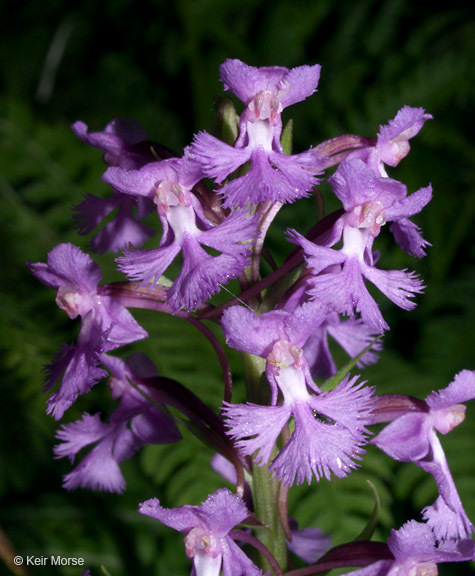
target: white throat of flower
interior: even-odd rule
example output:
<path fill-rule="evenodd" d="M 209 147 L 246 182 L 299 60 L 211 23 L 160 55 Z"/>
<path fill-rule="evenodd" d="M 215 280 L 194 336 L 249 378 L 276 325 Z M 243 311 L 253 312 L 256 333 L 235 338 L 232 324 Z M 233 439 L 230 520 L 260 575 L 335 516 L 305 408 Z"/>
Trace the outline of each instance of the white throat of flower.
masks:
<path fill-rule="evenodd" d="M 199 527 L 194 527 L 185 538 L 186 553 L 189 558 L 193 558 L 196 576 L 219 576 L 221 568 L 222 556 L 221 543 L 217 537 L 205 530 Z"/>
<path fill-rule="evenodd" d="M 271 352 L 267 358 L 268 363 L 272 366 L 271 370 L 275 373 L 275 379 L 284 397 L 284 403 L 287 405 L 292 405 L 298 400 L 308 401 L 309 395 L 306 387 L 304 367 L 306 361 L 302 349 L 285 340 L 280 340 L 275 343 Z"/>
<path fill-rule="evenodd" d="M 196 227 L 196 216 L 192 204 L 190 192 L 181 184 L 164 180 L 158 185 L 154 202 L 156 204 L 159 215 L 166 218 L 174 233 L 176 241 L 181 241 L 185 234 L 194 235 L 200 230 Z"/>
<path fill-rule="evenodd" d="M 93 308 L 94 304 L 93 299 L 89 294 L 80 292 L 69 286 L 61 286 L 58 290 L 56 297 L 56 303 L 60 309 L 64 310 L 70 319 L 74 319 L 79 315 L 83 316 Z"/>

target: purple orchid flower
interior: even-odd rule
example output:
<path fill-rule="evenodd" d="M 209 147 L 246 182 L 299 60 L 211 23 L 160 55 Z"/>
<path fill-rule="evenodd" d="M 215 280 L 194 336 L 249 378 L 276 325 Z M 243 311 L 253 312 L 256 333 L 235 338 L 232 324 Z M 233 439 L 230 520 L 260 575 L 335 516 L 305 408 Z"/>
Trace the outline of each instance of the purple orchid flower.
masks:
<path fill-rule="evenodd" d="M 433 476 L 439 489 L 439 496 L 433 505 L 425 508 L 423 512 L 424 517 L 435 533 L 438 539 L 468 538 L 475 529 L 464 510 L 454 483 L 443 449 L 437 436 L 437 431 L 445 435 L 464 420 L 466 407 L 461 403 L 475 398 L 475 371 L 464 370 L 456 375 L 453 382 L 446 388 L 430 394 L 426 399 L 427 411 L 414 411 L 398 417 L 384 428 L 371 442 L 377 446 L 395 460 L 415 463 Z"/>
<path fill-rule="evenodd" d="M 406 106 L 399 110 L 394 119 L 390 120 L 388 125 L 381 126 L 374 146 L 353 151 L 348 155 L 348 159 L 361 159 L 373 172 L 377 177 L 388 177 L 384 164 L 394 167 L 409 153 L 410 147 L 409 140 L 418 133 L 426 121 L 433 118 L 430 114 L 425 113 L 425 109 Z M 390 229 L 401 248 L 410 254 L 419 258 L 425 255 L 424 246 L 430 244 L 422 238 L 419 227 L 406 217 L 400 217 L 392 223 Z"/>
<path fill-rule="evenodd" d="M 380 333 L 390 328 L 384 320 L 376 303 L 365 286 L 364 278 L 372 283 L 398 306 L 406 310 L 412 310 L 416 305 L 410 298 L 423 291 L 422 281 L 413 273 L 402 270 L 383 271 L 375 267 L 372 248 L 374 239 L 387 221 L 400 221 L 418 212 L 431 200 L 431 186 L 421 189 L 408 197 L 405 185 L 389 178 L 378 178 L 359 158 L 344 161 L 330 181 L 338 198 L 342 201 L 346 213 L 336 222 L 328 240 L 328 246 L 318 246 L 293 230 L 289 230 L 289 239 L 304 248 L 308 265 L 312 270 L 309 293 L 315 299 L 337 312 L 353 316 L 355 307 L 369 328 Z M 425 241 L 421 239 L 408 247 L 410 252 L 422 254 Z M 339 251 L 331 248 L 343 237 L 343 246 Z"/>
<path fill-rule="evenodd" d="M 288 550 L 309 564 L 315 562 L 330 548 L 331 542 L 331 538 L 318 528 L 310 527 L 299 530 L 297 521 L 293 518 L 289 518 L 289 524 L 292 540 L 286 542 Z M 213 457 L 211 461 L 211 467 L 226 480 L 232 484 L 236 484 L 237 479 L 235 467 L 221 454 L 217 453 Z M 246 485 L 245 498 L 248 508 L 252 509 L 252 502 L 251 493 L 247 484 Z"/>
<path fill-rule="evenodd" d="M 104 160 L 107 165 L 112 166 L 120 166 L 126 169 L 137 168 L 154 159 L 151 153 L 143 150 L 137 150 L 134 146 L 147 140 L 147 133 L 136 120 L 124 117 L 115 119 L 110 122 L 103 131 L 90 132 L 87 125 L 81 121 L 75 122 L 71 127 L 73 131 L 79 139 L 91 146 L 98 148 L 104 151 Z"/>
<path fill-rule="evenodd" d="M 115 216 L 91 239 L 91 245 L 94 251 L 101 253 L 108 251 L 117 252 L 131 246 L 138 247 L 155 234 L 155 230 L 139 221 L 153 210 L 153 204 L 149 199 L 132 197 L 115 190 L 112 198 L 102 198 L 87 194 L 82 202 L 75 207 L 74 218 L 81 234 L 89 234 L 95 229 L 111 214 L 116 211 Z M 80 121 L 73 124 L 72 129 L 80 139 L 88 144 L 104 151 L 104 160 L 108 166 L 119 166 L 125 169 L 136 169 L 157 159 L 153 154 L 151 146 L 144 146 L 148 134 L 137 121 L 127 118 L 118 118 L 109 123 L 103 132 L 89 132 L 86 124 Z"/>
<path fill-rule="evenodd" d="M 347 376 L 333 391 L 321 392 L 312 379 L 302 348 L 309 336 L 325 318 L 326 312 L 318 305 L 308 302 L 291 314 L 282 310 L 265 313 L 260 317 L 251 311 L 238 306 L 227 309 L 222 316 L 222 326 L 229 346 L 261 357 L 266 359 L 266 375 L 272 390 L 272 406 L 263 406 L 251 403 L 234 405 L 225 403 L 223 410 L 232 437 L 237 440 L 237 445 L 243 455 L 255 455 L 255 462 L 259 465 L 268 464 L 272 450 L 280 433 L 292 416 L 295 423 L 295 429 L 288 442 L 274 459 L 269 467 L 284 484 L 302 483 L 305 479 L 310 485 L 313 475 L 318 480 L 323 476 L 330 480 L 331 472 L 339 477 L 345 477 L 358 464 L 353 460 L 360 460 L 368 432 L 364 425 L 369 422 L 372 403 L 371 396 L 373 389 L 357 383 L 357 377 L 350 380 Z M 277 393 L 279 389 L 283 397 L 283 403 L 277 406 Z"/>
<path fill-rule="evenodd" d="M 411 521 L 405 524 L 397 531 L 393 530 L 387 542 L 389 548 L 395 560 L 380 560 L 358 570 L 351 572 L 351 576 L 438 576 L 437 564 L 441 563 L 474 560 L 474 549 L 475 543 L 470 539 L 461 540 L 457 542 L 451 542 L 439 544 L 431 528 L 425 524 Z M 350 576 L 349 572 L 342 576 Z"/>
<path fill-rule="evenodd" d="M 351 153 L 347 158 L 360 158 L 378 175 L 384 177 L 388 176 L 384 166 L 386 164 L 392 167 L 397 166 L 404 157 L 409 153 L 410 147 L 409 140 L 418 134 L 426 121 L 434 117 L 430 114 L 426 113 L 423 108 L 416 108 L 408 106 L 404 106 L 388 124 L 381 126 L 374 146 L 362 148 Z"/>
<path fill-rule="evenodd" d="M 164 230 L 159 249 L 126 251 L 124 256 L 118 259 L 120 269 L 131 278 L 146 283 L 157 282 L 181 251 L 184 265 L 168 291 L 167 302 L 174 311 L 184 307 L 189 311 L 218 291 L 221 285 L 240 275 L 249 261 L 250 240 L 256 235 L 255 219 L 238 212 L 232 212 L 221 224 L 215 225 L 207 219 L 197 198 L 191 191 L 193 187 L 203 176 L 200 167 L 186 159 L 170 159 L 159 162 L 151 163 L 138 170 L 125 171 L 120 168 L 109 168 L 104 175 L 103 179 L 122 192 L 149 198 L 155 203 Z M 219 251 L 218 255 L 210 255 L 204 247 Z"/>
<path fill-rule="evenodd" d="M 136 378 L 156 376 L 155 366 L 144 355 L 134 355 L 125 362 L 119 359 L 104 354 L 101 361 L 110 371 L 112 375 L 109 381 L 113 398 L 120 399 L 120 404 L 111 416 L 108 423 L 102 423 L 99 414 L 91 415 L 84 413 L 82 419 L 62 426 L 56 436 L 62 442 L 55 447 L 54 451 L 56 458 L 69 457 L 72 463 L 79 451 L 88 446 L 96 444 L 74 470 L 65 476 L 63 485 L 68 491 L 80 487 L 121 493 L 125 487 L 125 481 L 118 465 L 129 458 L 145 444 L 169 444 L 181 440 L 181 435 L 172 418 L 143 396 L 139 391 L 145 392 L 155 403 L 160 404 L 160 398 L 154 390 L 150 390 L 138 385 L 136 390 L 131 384 Z"/>
<path fill-rule="evenodd" d="M 192 574 L 196 576 L 219 576 L 222 572 L 224 576 L 259 576 L 263 573 L 257 568 L 234 541 L 230 535 L 231 530 L 237 525 L 245 520 L 249 514 L 245 504 L 238 496 L 225 489 L 221 489 L 210 495 L 200 506 L 185 505 L 172 509 L 163 508 L 157 498 L 152 498 L 139 505 L 139 513 L 149 516 L 174 529 L 186 534 L 185 541 L 186 555 L 194 560 Z"/>
<path fill-rule="evenodd" d="M 366 248 L 369 258 L 374 238 L 379 235 L 382 226 L 388 222 L 395 224 L 405 221 L 412 223 L 408 218 L 418 213 L 429 203 L 432 197 L 432 189 L 430 185 L 408 195 L 406 186 L 397 180 L 379 177 L 359 159 L 350 159 L 344 161 L 335 173 L 329 180 L 335 194 L 341 201 L 346 213 L 336 224 L 334 242 L 341 237 L 342 232 L 346 226 L 358 229 L 367 236 Z M 425 256 L 424 247 L 429 244 L 419 235 L 416 240 L 410 237 L 401 247 L 413 256 L 420 257 Z"/>
<path fill-rule="evenodd" d="M 231 174 L 250 160 L 251 166 L 248 172 L 225 184 L 220 191 L 224 198 L 224 207 L 245 207 L 248 203 L 253 204 L 268 200 L 283 203 L 290 202 L 307 195 L 309 190 L 319 182 L 315 176 L 323 170 L 323 160 L 311 151 L 285 156 L 280 141 L 282 129 L 281 112 L 285 107 L 305 99 L 316 91 L 320 74 L 320 65 L 298 67 L 290 70 L 283 67 L 269 67 L 255 68 L 235 59 L 226 61 L 220 66 L 221 79 L 226 89 L 232 92 L 247 106 L 240 118 L 240 134 L 233 147 L 204 132 L 197 134 L 192 145 L 186 151 L 187 155 L 198 162 L 207 176 L 215 179 L 219 185 Z"/>
<path fill-rule="evenodd" d="M 58 244 L 48 255 L 48 262 L 29 264 L 30 271 L 44 284 L 58 290 L 56 298 L 57 305 L 66 312 L 72 320 L 81 315 L 81 327 L 76 346 L 64 345 L 51 364 L 46 368 L 47 374 L 44 391 L 48 391 L 61 378 L 59 389 L 48 398 L 48 413 L 52 413 L 56 419 L 60 419 L 65 411 L 71 406 L 79 395 L 88 392 L 94 384 L 106 375 L 105 371 L 99 367 L 101 354 L 148 336 L 147 332 L 141 328 L 126 308 L 102 292 L 98 285 L 101 279 L 100 269 L 88 255 L 72 244 Z"/>

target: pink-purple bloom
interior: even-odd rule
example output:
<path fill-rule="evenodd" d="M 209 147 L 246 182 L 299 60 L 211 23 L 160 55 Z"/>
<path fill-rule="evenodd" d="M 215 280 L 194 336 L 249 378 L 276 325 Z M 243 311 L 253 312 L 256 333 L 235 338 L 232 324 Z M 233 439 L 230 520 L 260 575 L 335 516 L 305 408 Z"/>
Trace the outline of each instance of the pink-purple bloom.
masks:
<path fill-rule="evenodd" d="M 271 462 L 270 469 L 285 484 L 300 484 L 306 480 L 310 484 L 313 476 L 318 480 L 323 476 L 330 480 L 331 473 L 339 477 L 344 477 L 355 467 L 363 452 L 362 446 L 367 442 L 368 431 L 366 427 L 371 411 L 373 389 L 357 382 L 357 377 L 351 379 L 347 376 L 333 391 L 321 392 L 313 381 L 302 349 L 308 337 L 325 318 L 325 310 L 313 303 L 308 303 L 297 309 L 293 314 L 280 310 L 264 313 L 260 317 L 243 307 L 231 307 L 223 313 L 222 324 L 228 345 L 242 351 L 266 358 L 266 375 L 272 390 L 272 405 L 264 406 L 251 403 L 243 404 L 224 404 L 223 411 L 232 437 L 237 440 L 237 445 L 243 455 L 254 455 L 254 460 L 259 466 L 270 462 L 272 450 L 285 425 L 293 418 L 295 427 L 290 439 Z M 277 405 L 277 391 L 282 394 L 283 402 Z"/>
<path fill-rule="evenodd" d="M 110 167 L 102 178 L 121 192 L 148 198 L 154 202 L 163 228 L 159 249 L 126 251 L 124 256 L 118 259 L 120 269 L 132 279 L 146 283 L 157 282 L 180 252 L 184 258 L 181 269 L 168 291 L 167 302 L 174 311 L 181 308 L 192 309 L 218 291 L 221 285 L 240 275 L 249 261 L 250 243 L 256 233 L 255 219 L 240 212 L 231 212 L 218 226 L 206 218 L 198 198 L 192 193 L 192 188 L 204 176 L 198 165 L 186 159 L 170 159 L 159 162 L 151 163 L 138 170 L 127 171 L 120 168 Z M 218 251 L 215 255 L 208 253 L 207 249 Z"/>
<path fill-rule="evenodd" d="M 230 98 L 217 114 L 216 133 L 223 133 L 226 142 L 204 131 L 197 133 L 181 158 L 164 146 L 147 141 L 147 134 L 136 121 L 120 117 L 96 133 L 80 120 L 71 126 L 78 139 L 102 151 L 107 168 L 102 180 L 112 187 L 112 197 L 103 199 L 88 194 L 75 209 L 74 218 L 82 235 L 96 232 L 90 244 L 97 252 L 124 251 L 115 261 L 131 282 L 101 287 L 101 270 L 87 254 L 72 244 L 59 244 L 49 253 L 47 263 L 28 264 L 36 279 L 57 291 L 56 303 L 72 320 L 80 316 L 81 326 L 76 345 L 64 345 L 47 369 L 44 392 L 56 387 L 47 402 L 47 412 L 59 420 L 77 398 L 105 377 L 116 407 L 107 418 L 85 412 L 80 419 L 59 427 L 54 457 L 69 459 L 74 468 L 62 478 L 65 489 L 85 488 L 121 493 L 126 485 L 120 466 L 146 444 L 168 444 L 181 440 L 177 420 L 220 451 L 211 466 L 235 486 L 237 494 L 220 488 L 200 505 L 164 508 L 156 497 L 141 503 L 138 511 L 184 534 L 185 553 L 192 562 L 191 576 L 264 576 L 237 541 L 253 545 L 275 574 L 287 571 L 284 541 L 274 530 L 278 516 L 288 549 L 312 566 L 288 573 L 314 573 L 356 565 L 355 576 L 437 576 L 439 563 L 475 560 L 474 526 L 463 508 L 438 435 L 448 433 L 465 419 L 465 402 L 475 398 L 475 371 L 462 370 L 447 387 L 422 399 L 398 394 L 374 396 L 375 389 L 349 374 L 348 364 L 338 372 L 327 340 L 332 336 L 360 367 L 375 361 L 381 348 L 379 335 L 389 328 L 366 284 L 371 283 L 400 308 L 412 311 L 415 297 L 426 287 L 414 271 L 380 269 L 374 243 L 386 222 L 401 250 L 421 259 L 429 243 L 413 219 L 432 199 L 431 184 L 410 194 L 405 185 L 387 174 L 409 153 L 410 141 L 432 116 L 423 109 L 404 106 L 388 124 L 381 127 L 375 140 L 352 134 L 338 136 L 300 153 L 292 154 L 291 129 L 283 131 L 282 112 L 316 92 L 320 76 L 320 65 L 287 68 L 279 66 L 254 67 L 232 58 L 220 65 L 220 81 L 244 105 L 239 120 Z M 436 501 L 422 510 L 423 523 L 412 521 L 393 531 L 387 542 L 353 541 L 327 551 L 331 539 L 316 528 L 299 529 L 296 521 L 287 516 L 287 486 L 345 477 L 359 466 L 370 436 L 369 426 L 389 422 L 371 442 L 397 461 L 412 462 L 433 476 L 439 492 Z M 224 400 L 219 416 L 178 381 L 158 376 L 153 363 L 138 353 L 124 361 L 108 353 L 148 336 L 123 304 L 184 316 L 206 335 L 218 357 L 225 381 Z M 343 208 L 323 218 L 304 235 L 288 230 L 288 239 L 298 246 L 279 269 L 264 245 L 267 229 L 282 205 L 310 195 L 324 169 L 339 165 L 328 181 Z M 221 343 L 202 321 L 208 319 L 219 321 L 228 346 L 248 355 L 247 403 L 231 404 L 232 373 Z M 231 279 L 239 279 L 241 306 L 202 304 Z M 137 249 L 156 233 L 142 221 L 156 209 L 163 235 L 151 249 Z M 260 255 L 274 268 L 269 276 L 260 277 Z M 260 465 L 266 467 L 268 485 L 254 475 Z M 213 179 L 214 191 L 207 189 L 206 178 Z"/>
<path fill-rule="evenodd" d="M 410 147 L 409 140 L 415 136 L 421 129 L 426 121 L 434 117 L 430 114 L 426 113 L 423 108 L 417 108 L 405 106 L 399 110 L 394 119 L 390 120 L 388 124 L 381 126 L 374 146 L 362 148 L 352 152 L 347 158 L 359 158 L 365 162 L 377 175 L 384 177 L 388 176 L 384 164 L 394 167 L 409 153 Z"/>
<path fill-rule="evenodd" d="M 155 230 L 140 221 L 153 209 L 153 204 L 149 199 L 130 196 L 114 190 L 111 198 L 101 198 L 88 193 L 83 200 L 75 209 L 74 218 L 81 234 L 88 234 L 92 232 L 115 211 L 114 215 L 94 236 L 91 241 L 91 248 L 100 253 L 107 251 L 117 252 L 130 246 L 139 247 L 149 238 L 155 234 Z M 137 121 L 127 118 L 118 118 L 109 123 L 103 132 L 89 132 L 86 123 L 78 121 L 72 125 L 72 129 L 81 140 L 104 151 L 104 161 L 109 166 L 119 166 L 125 169 L 137 169 L 149 162 L 157 160 L 152 153 L 151 146 L 145 146 L 147 134 Z"/>
<path fill-rule="evenodd" d="M 434 118 L 422 108 L 416 108 L 405 106 L 397 112 L 396 118 L 389 121 L 388 125 L 381 126 L 374 146 L 362 148 L 351 152 L 346 158 L 351 159 L 361 159 L 377 177 L 388 177 L 384 164 L 394 167 L 407 155 L 410 149 L 409 140 L 415 136 L 423 126 L 425 121 Z M 422 238 L 419 227 L 406 216 L 401 213 L 398 218 L 393 218 L 393 222 L 390 227 L 396 241 L 404 251 L 419 258 L 425 255 L 424 247 L 430 244 Z M 413 194 L 410 199 L 413 204 L 415 199 Z M 421 195 L 424 189 L 415 194 Z"/>
<path fill-rule="evenodd" d="M 231 530 L 240 523 L 246 520 L 249 513 L 244 502 L 236 495 L 225 489 L 221 489 L 210 495 L 200 506 L 185 505 L 172 509 L 163 508 L 157 498 L 150 499 L 139 505 L 139 513 L 149 516 L 170 527 L 185 534 L 185 547 L 187 556 L 193 559 L 193 576 L 219 576 L 222 570 L 223 576 L 261 576 L 262 573 L 235 542 L 230 535 Z"/>
<path fill-rule="evenodd" d="M 382 226 L 388 222 L 398 223 L 402 221 L 409 222 L 409 218 L 420 212 L 429 202 L 432 197 L 432 189 L 430 185 L 409 195 L 406 186 L 400 182 L 387 177 L 377 176 L 361 159 L 349 158 L 342 163 L 334 174 L 329 180 L 335 194 L 342 203 L 346 213 L 335 225 L 335 234 L 340 237 L 346 225 L 357 229 L 366 235 L 366 248 L 369 258 L 374 238 L 378 236 Z M 428 243 L 420 236 L 417 241 L 409 245 L 407 250 L 410 254 L 420 257 L 424 255 L 424 247 Z"/>
<path fill-rule="evenodd" d="M 98 131 L 90 132 L 87 125 L 81 121 L 75 122 L 71 127 L 73 131 L 79 139 L 91 146 L 98 148 L 104 151 L 104 160 L 107 165 L 112 166 L 120 166 L 127 169 L 136 168 L 153 159 L 151 152 L 136 148 L 139 143 L 146 141 L 147 137 L 147 133 L 136 120 L 128 118 L 118 118 L 111 121 L 103 131 Z"/>
<path fill-rule="evenodd" d="M 303 247 L 308 265 L 313 275 L 309 282 L 309 293 L 313 298 L 337 312 L 352 316 L 356 310 L 371 330 L 382 332 L 390 328 L 383 318 L 378 306 L 365 286 L 365 280 L 371 282 L 392 301 L 405 310 L 412 310 L 416 305 L 411 299 L 414 295 L 423 291 L 422 281 L 414 273 L 403 270 L 381 270 L 376 267 L 373 252 L 374 238 L 378 236 L 381 228 L 387 221 L 409 221 L 409 217 L 417 213 L 430 201 L 432 194 L 431 187 L 423 188 L 407 197 L 407 188 L 398 181 L 387 178 L 378 177 L 359 159 L 349 159 L 344 161 L 330 181 L 337 197 L 342 201 L 345 212 L 336 222 L 325 246 L 314 244 L 295 231 L 289 231 L 290 240 Z M 424 243 L 422 237 L 413 237 L 408 251 L 422 255 Z M 330 248 L 343 239 L 342 247 L 338 250 Z"/>
<path fill-rule="evenodd" d="M 466 539 L 455 542 L 447 542 L 440 544 L 437 540 L 436 536 L 429 526 L 415 521 L 405 523 L 398 531 L 393 530 L 387 542 L 389 548 L 394 557 L 393 560 L 386 559 L 377 561 L 363 568 L 351 572 L 351 576 L 438 576 L 437 564 L 441 563 L 474 560 L 474 542 L 470 539 Z M 350 576 L 349 572 L 343 576 Z"/>
<path fill-rule="evenodd" d="M 56 303 L 72 319 L 81 316 L 81 329 L 75 346 L 64 345 L 53 361 L 46 369 L 47 373 L 44 391 L 51 389 L 57 381 L 61 380 L 59 387 L 48 399 L 48 412 L 59 420 L 80 394 L 84 394 L 107 373 L 99 367 L 102 354 L 129 343 L 145 338 L 149 335 L 135 320 L 125 307 L 112 297 L 103 293 L 98 285 L 101 279 L 101 271 L 95 262 L 79 248 L 70 243 L 57 245 L 48 255 L 48 263 L 29 263 L 30 271 L 44 284 L 57 290 Z"/>
<path fill-rule="evenodd" d="M 54 449 L 55 456 L 59 458 L 67 456 L 72 463 L 81 450 L 92 445 L 93 447 L 72 472 L 65 475 L 63 484 L 66 489 L 71 490 L 79 487 L 112 492 L 122 492 L 126 485 L 119 464 L 129 458 L 145 444 L 166 444 L 176 442 L 181 439 L 181 435 L 174 422 L 160 407 L 160 398 L 154 390 L 150 390 L 138 385 L 136 389 L 129 383 L 139 377 L 155 376 L 155 368 L 147 358 L 140 355 L 133 357 L 126 362 L 104 354 L 102 360 L 111 373 L 109 383 L 113 399 L 120 399 L 119 405 L 106 423 L 102 422 L 99 414 L 90 415 L 84 412 L 82 419 L 62 426 L 57 433 L 57 438 L 61 441 Z M 146 393 L 154 404 L 140 393 Z"/>
<path fill-rule="evenodd" d="M 283 67 L 267 67 L 255 68 L 235 59 L 226 61 L 220 66 L 221 78 L 225 88 L 237 96 L 247 107 L 240 116 L 239 135 L 233 147 L 204 132 L 198 133 L 187 154 L 201 165 L 205 174 L 221 184 L 235 171 L 250 161 L 250 170 L 225 183 L 220 189 L 226 207 L 246 207 L 248 203 L 253 204 L 268 200 L 283 203 L 290 202 L 307 195 L 309 190 L 319 182 L 315 176 L 323 170 L 323 160 L 311 151 L 285 156 L 280 140 L 282 131 L 281 111 L 286 107 L 307 98 L 316 91 L 320 74 L 320 65 L 302 66 L 290 70 Z"/>
<path fill-rule="evenodd" d="M 464 420 L 466 407 L 461 403 L 475 398 L 475 372 L 464 370 L 456 375 L 453 382 L 438 392 L 431 393 L 426 399 L 427 411 L 415 411 L 404 414 L 387 425 L 371 442 L 396 460 L 415 463 L 433 476 L 439 489 L 439 496 L 434 504 L 425 508 L 423 514 L 438 539 L 468 538 L 475 529 L 465 513 L 448 466 L 444 451 L 436 433 L 446 434 Z"/>

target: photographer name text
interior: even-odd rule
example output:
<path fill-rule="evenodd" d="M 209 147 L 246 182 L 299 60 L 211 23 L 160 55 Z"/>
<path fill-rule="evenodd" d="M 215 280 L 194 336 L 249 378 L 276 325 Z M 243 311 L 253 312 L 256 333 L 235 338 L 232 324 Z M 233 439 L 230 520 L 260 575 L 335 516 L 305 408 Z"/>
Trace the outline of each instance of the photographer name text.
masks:
<path fill-rule="evenodd" d="M 15 556 L 14 560 L 14 564 L 18 566 L 20 565 L 31 566 L 82 566 L 86 563 L 83 557 L 68 557 L 59 555 L 43 556 L 27 555 L 25 556 Z"/>

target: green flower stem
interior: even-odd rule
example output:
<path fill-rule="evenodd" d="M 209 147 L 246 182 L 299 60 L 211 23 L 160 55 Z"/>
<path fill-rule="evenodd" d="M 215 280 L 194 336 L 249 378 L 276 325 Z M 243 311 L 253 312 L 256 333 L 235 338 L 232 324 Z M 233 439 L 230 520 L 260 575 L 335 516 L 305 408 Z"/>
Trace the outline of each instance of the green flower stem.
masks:
<path fill-rule="evenodd" d="M 265 527 L 256 529 L 256 536 L 270 551 L 284 571 L 286 567 L 287 552 L 284 532 L 279 519 L 278 497 L 280 486 L 278 481 L 271 479 L 271 474 L 266 466 L 253 466 L 251 487 L 256 517 Z M 265 359 L 249 354 L 243 354 L 244 377 L 246 382 L 247 398 L 249 402 L 261 404 L 269 404 L 269 386 L 265 377 Z M 265 557 L 261 556 L 260 561 L 260 567 L 265 571 L 271 569 Z"/>

